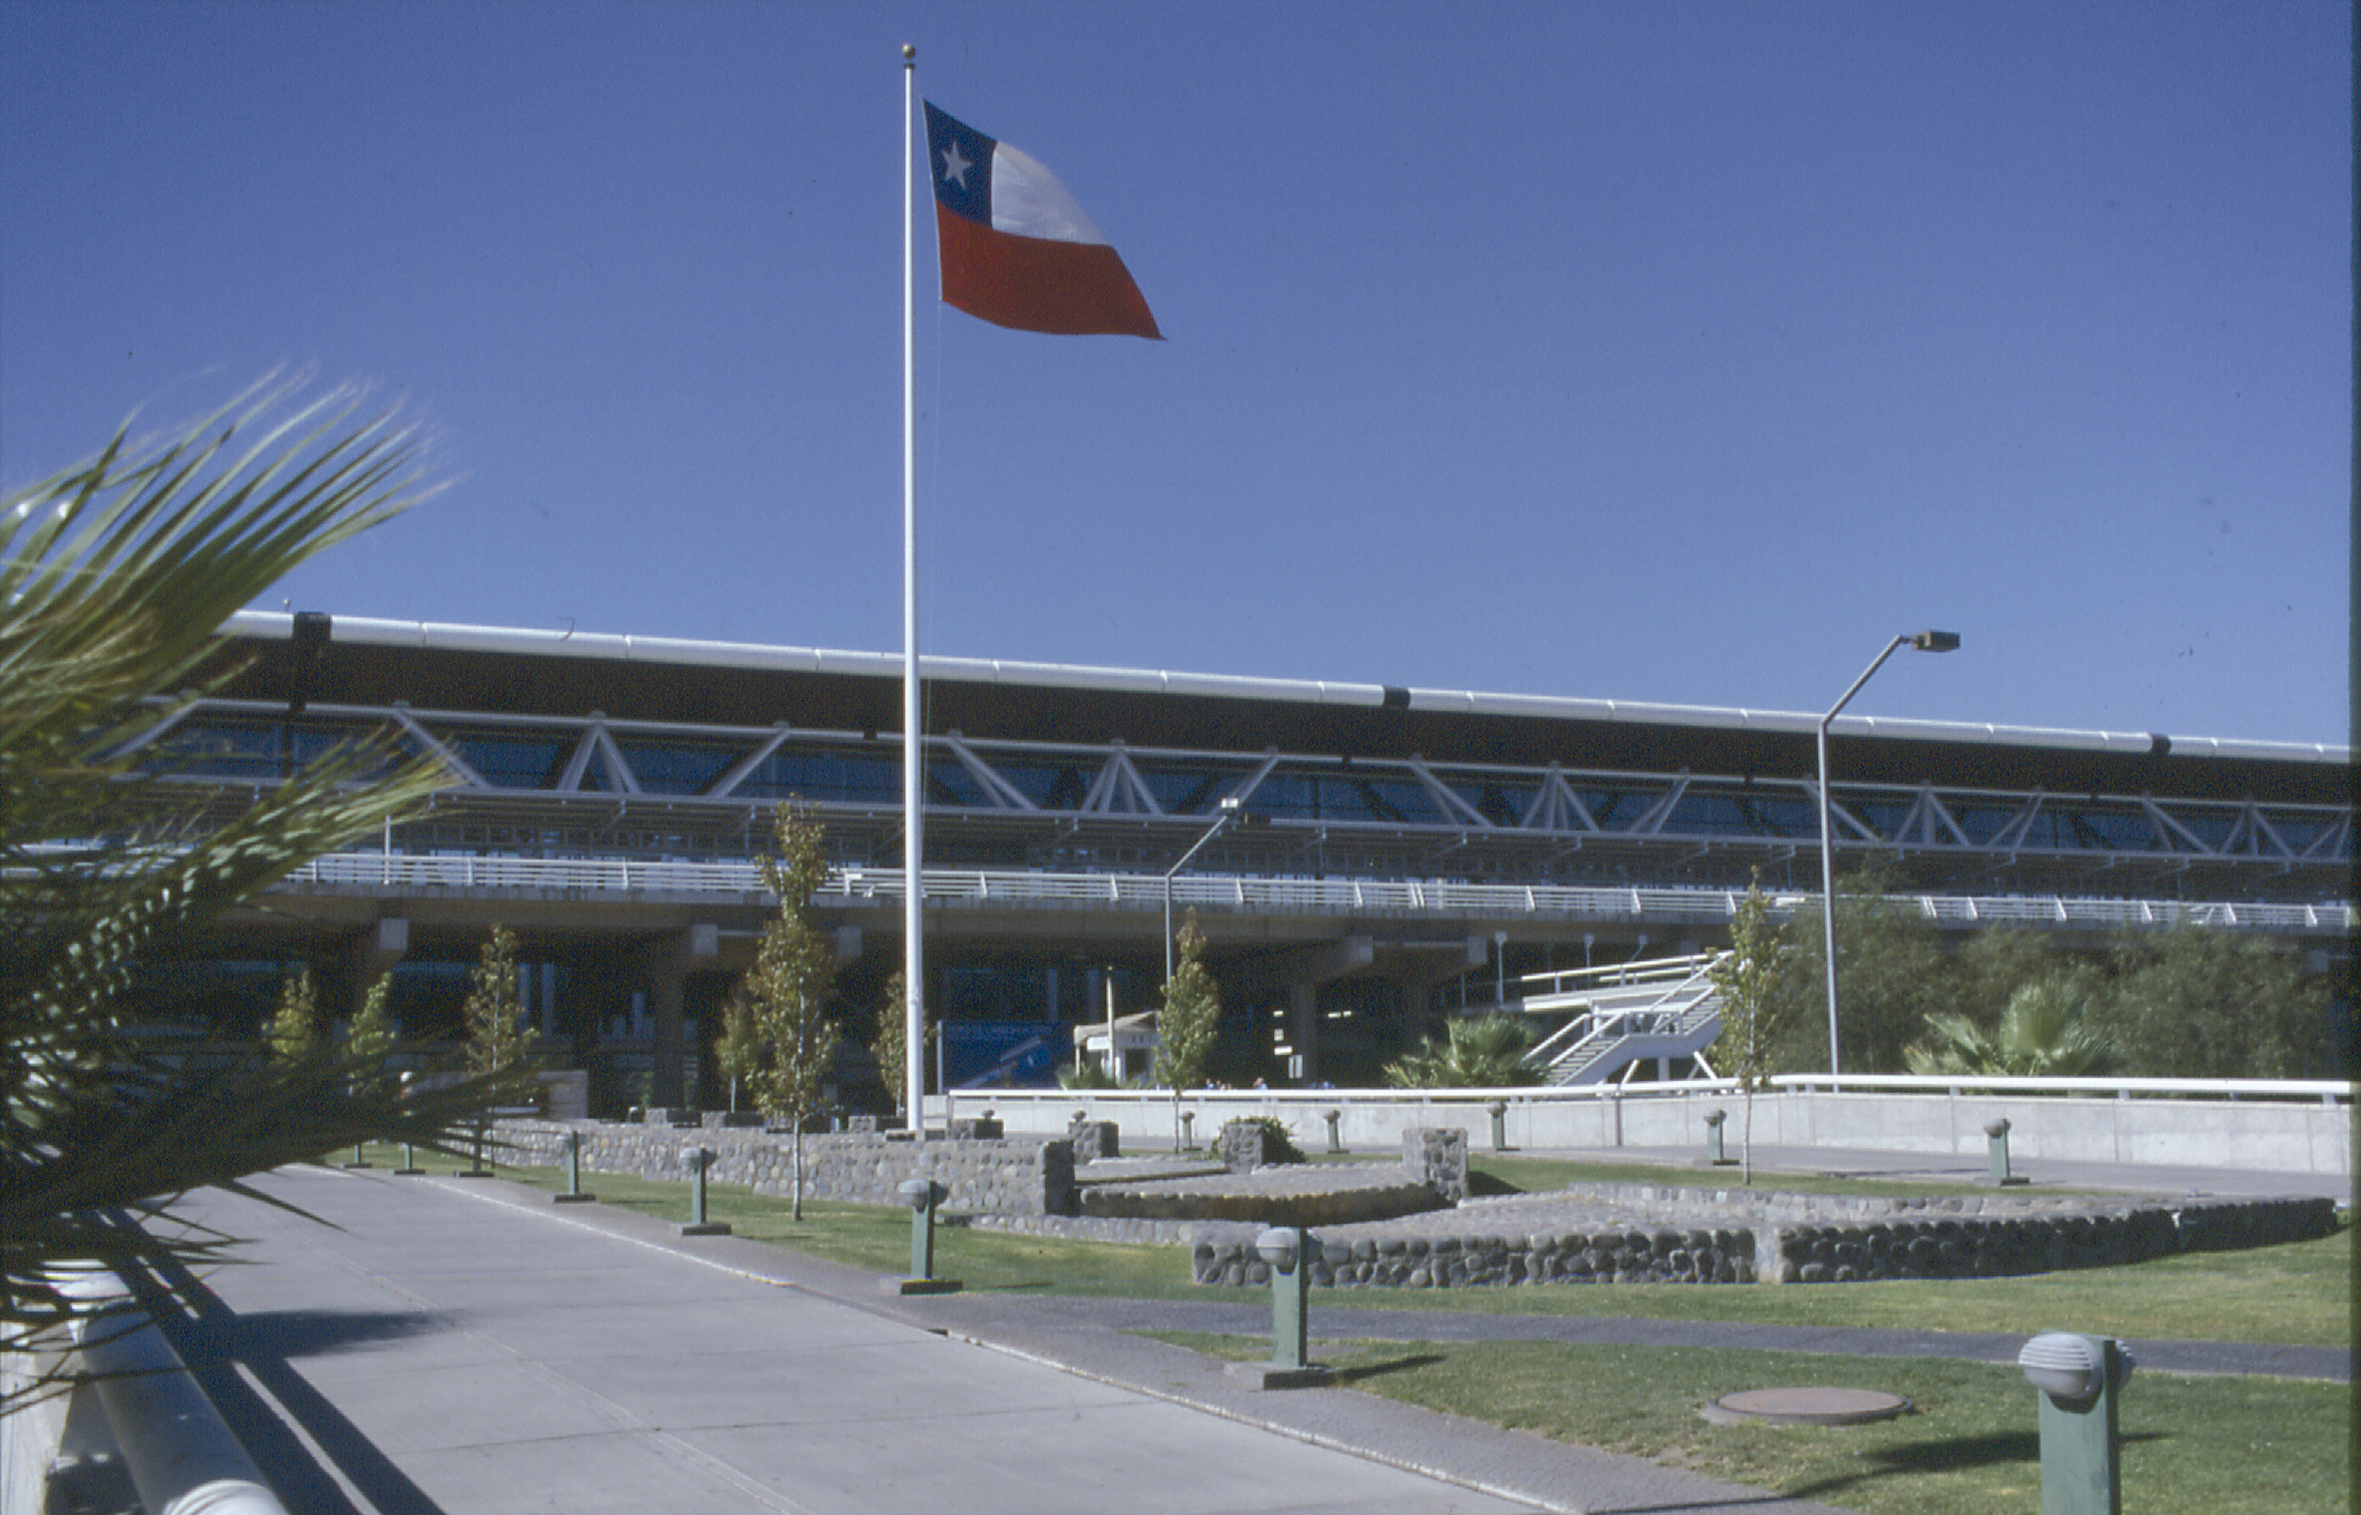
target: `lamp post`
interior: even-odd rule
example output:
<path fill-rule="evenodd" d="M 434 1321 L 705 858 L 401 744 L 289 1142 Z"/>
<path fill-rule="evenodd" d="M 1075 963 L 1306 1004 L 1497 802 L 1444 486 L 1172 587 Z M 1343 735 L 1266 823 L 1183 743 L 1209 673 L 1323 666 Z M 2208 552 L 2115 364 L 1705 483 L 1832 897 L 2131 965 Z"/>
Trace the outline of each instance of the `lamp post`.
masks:
<path fill-rule="evenodd" d="M 1831 1087 L 1839 1074 L 1838 975 L 1834 922 L 1833 848 L 1831 785 L 1827 735 L 1834 719 L 1895 651 L 1906 645 L 1927 652 L 1948 652 L 1959 648 L 1961 638 L 1955 633 L 1929 630 L 1895 637 L 1818 723 L 1817 744 L 1820 849 L 1822 862 L 1824 942 Z"/>
<path fill-rule="evenodd" d="M 1174 877 L 1240 813 L 1242 802 L 1236 796 L 1226 796 L 1219 801 L 1219 812 L 1210 828 L 1164 873 L 1162 884 L 1165 983 L 1169 986 L 1175 970 L 1175 957 L 1172 886 Z"/>

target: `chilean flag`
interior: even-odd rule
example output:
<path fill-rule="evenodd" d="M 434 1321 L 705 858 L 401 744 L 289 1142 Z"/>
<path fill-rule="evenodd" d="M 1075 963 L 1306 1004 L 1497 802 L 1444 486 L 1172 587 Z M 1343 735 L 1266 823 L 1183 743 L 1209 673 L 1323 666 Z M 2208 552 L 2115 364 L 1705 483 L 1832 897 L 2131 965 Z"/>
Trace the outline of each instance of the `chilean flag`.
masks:
<path fill-rule="evenodd" d="M 936 198 L 942 299 L 964 312 L 1005 327 L 1052 334 L 1126 334 L 1161 340 L 1154 318 L 1119 256 L 1056 178 L 1031 156 L 976 131 L 927 103 L 925 108 L 930 166 Z"/>

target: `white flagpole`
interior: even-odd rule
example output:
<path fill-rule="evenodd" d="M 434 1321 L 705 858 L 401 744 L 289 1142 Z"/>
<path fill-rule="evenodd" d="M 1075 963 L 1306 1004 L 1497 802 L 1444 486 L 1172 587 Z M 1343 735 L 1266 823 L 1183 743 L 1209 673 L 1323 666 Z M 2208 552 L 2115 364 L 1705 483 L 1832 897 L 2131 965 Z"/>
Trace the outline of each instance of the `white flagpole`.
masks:
<path fill-rule="evenodd" d="M 924 1002 L 922 801 L 923 785 L 920 703 L 915 455 L 915 256 L 914 252 L 915 154 L 915 47 L 905 44 L 904 337 L 904 529 L 905 533 L 904 780 L 905 870 L 906 1097 L 909 1123 L 916 1139 L 924 1140 Z"/>

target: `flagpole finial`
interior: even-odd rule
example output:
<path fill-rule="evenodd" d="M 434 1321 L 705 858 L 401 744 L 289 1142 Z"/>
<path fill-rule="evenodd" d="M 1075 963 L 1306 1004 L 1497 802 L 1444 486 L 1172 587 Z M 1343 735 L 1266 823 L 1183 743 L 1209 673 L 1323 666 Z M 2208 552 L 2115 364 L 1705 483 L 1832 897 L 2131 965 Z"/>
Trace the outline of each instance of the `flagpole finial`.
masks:
<path fill-rule="evenodd" d="M 914 65 L 916 50 L 913 44 L 904 44 L 901 51 L 907 68 Z"/>

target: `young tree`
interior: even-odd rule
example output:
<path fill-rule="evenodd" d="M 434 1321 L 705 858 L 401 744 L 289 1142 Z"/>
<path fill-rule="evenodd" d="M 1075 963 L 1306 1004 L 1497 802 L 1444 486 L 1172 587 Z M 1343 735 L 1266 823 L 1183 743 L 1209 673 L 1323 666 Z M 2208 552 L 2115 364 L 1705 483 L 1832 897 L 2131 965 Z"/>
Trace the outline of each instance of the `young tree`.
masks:
<path fill-rule="evenodd" d="M 495 922 L 476 966 L 469 971 L 471 988 L 462 1011 L 467 1033 L 466 1058 L 469 1073 L 480 1076 L 496 1074 L 520 1064 L 523 1056 L 523 1036 L 519 1024 L 521 1005 L 518 983 L 517 940 L 511 929 Z"/>
<path fill-rule="evenodd" d="M 721 1030 L 715 1045 L 715 1063 L 729 1079 L 729 1110 L 737 1112 L 740 1082 L 750 1079 L 762 1065 L 763 1041 L 753 1004 L 742 985 L 732 991 L 724 1009 Z"/>
<path fill-rule="evenodd" d="M 381 1067 L 394 1050 L 398 1038 L 396 1025 L 390 1011 L 391 973 L 386 971 L 377 978 L 366 993 L 362 1009 L 353 1017 L 344 1046 L 347 1058 L 370 1067 Z M 375 1088 L 381 1079 L 356 1080 L 356 1088 Z"/>
<path fill-rule="evenodd" d="M 0 1348 L 25 1347 L 84 1312 L 53 1283 L 58 1266 L 87 1262 L 183 1276 L 232 1242 L 169 1226 L 120 1225 L 110 1211 L 151 1217 L 188 1190 L 219 1185 L 364 1139 L 412 1140 L 442 1151 L 449 1122 L 504 1095 L 501 1085 L 477 1083 L 405 1097 L 358 1081 L 380 1068 L 350 1054 L 303 1065 L 192 1066 L 151 1041 L 147 1029 L 183 1017 L 155 965 L 204 946 L 212 920 L 308 860 L 380 834 L 447 782 L 437 768 L 391 762 L 386 746 L 343 751 L 255 793 L 243 813 L 209 820 L 145 760 L 139 741 L 220 684 L 218 627 L 309 557 L 393 515 L 421 496 L 415 439 L 389 416 L 362 418 L 350 392 L 302 401 L 293 386 L 266 386 L 179 432 L 135 440 L 124 427 L 92 459 L 0 497 L 0 1047 Z M 46 1389 L 38 1383 L 0 1403 L 3 1412 Z"/>
<path fill-rule="evenodd" d="M 329 1055 L 332 1047 L 320 1021 L 313 979 L 307 967 L 283 981 L 280 1003 L 265 1038 L 274 1059 L 284 1065 L 314 1064 Z"/>
<path fill-rule="evenodd" d="M 792 1133 L 792 1217 L 800 1222 L 803 1179 L 803 1127 L 819 1106 L 840 1035 L 826 1013 L 826 996 L 834 975 L 833 943 L 809 921 L 809 900 L 828 880 L 822 829 L 806 807 L 791 802 L 778 807 L 774 816 L 777 855 L 762 860 L 765 884 L 779 901 L 777 912 L 764 928 L 755 963 L 743 979 L 742 990 L 753 1008 L 768 1057 L 751 1076 L 758 1105 L 771 1121 L 786 1124 Z"/>
<path fill-rule="evenodd" d="M 1205 940 L 1194 909 L 1188 911 L 1177 937 L 1177 960 L 1172 980 L 1167 984 L 1157 1022 L 1158 1042 L 1152 1071 L 1156 1082 L 1179 1092 L 1203 1083 L 1219 1034 L 1220 988 L 1203 961 Z"/>
<path fill-rule="evenodd" d="M 1732 950 L 1714 962 L 1708 972 L 1721 1001 L 1722 1027 L 1713 1045 L 1722 1054 L 1725 1071 L 1739 1084 L 1742 1101 L 1741 1161 L 1743 1182 L 1751 1185 L 1751 1119 L 1754 1094 L 1765 1085 L 1774 1067 L 1776 1051 L 1803 1004 L 1789 991 L 1797 956 L 1788 948 L 1789 932 L 1772 921 L 1769 902 L 1756 881 L 1741 901 L 1732 924 Z"/>
<path fill-rule="evenodd" d="M 880 1079 L 890 1091 L 896 1114 L 907 1119 L 908 1061 L 907 1022 L 908 1006 L 906 978 L 903 969 L 896 969 L 886 982 L 884 1003 L 879 1010 L 876 1036 L 871 1046 Z M 931 1047 L 940 1029 L 931 1023 L 925 1030 L 926 1043 Z"/>

